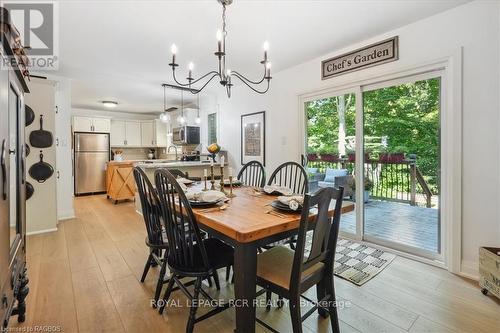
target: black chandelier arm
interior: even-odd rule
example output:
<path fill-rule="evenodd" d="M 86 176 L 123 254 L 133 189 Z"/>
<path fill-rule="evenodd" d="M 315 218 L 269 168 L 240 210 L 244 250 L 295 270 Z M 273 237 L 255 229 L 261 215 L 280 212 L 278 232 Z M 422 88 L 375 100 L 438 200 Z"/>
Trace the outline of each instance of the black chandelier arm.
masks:
<path fill-rule="evenodd" d="M 262 83 L 266 78 L 266 68 L 264 65 L 264 74 L 261 80 L 259 81 L 253 81 L 247 78 L 243 75 L 236 71 L 231 71 L 231 74 L 235 74 L 234 75 L 239 77 L 241 79 L 239 80 L 244 80 L 248 82 L 249 83 L 257 85 Z"/>
<path fill-rule="evenodd" d="M 218 73 L 214 71 L 210 72 L 213 73 L 212 77 L 207 81 L 205 83 L 202 87 L 198 88 L 195 90 L 191 89 L 189 90 L 193 95 L 196 94 L 200 93 L 214 78 L 219 76 L 219 73 Z M 208 75 L 204 75 L 205 78 Z"/>
<path fill-rule="evenodd" d="M 235 75 L 235 77 L 239 79 L 241 81 L 252 90 L 257 93 L 261 94 L 265 94 L 269 89 L 270 85 L 270 79 L 267 79 L 267 86 L 265 90 L 261 91 L 254 88 L 247 82 L 238 75 Z"/>
<path fill-rule="evenodd" d="M 211 71 L 207 73 L 201 77 L 197 79 L 187 83 L 182 83 L 177 80 L 175 73 L 175 69 L 172 70 L 174 80 L 178 85 L 186 87 L 187 86 L 189 86 L 195 84 L 200 81 L 212 74 L 217 75 L 219 75 L 219 73 L 215 71 Z M 211 80 L 213 78 L 212 76 Z"/>

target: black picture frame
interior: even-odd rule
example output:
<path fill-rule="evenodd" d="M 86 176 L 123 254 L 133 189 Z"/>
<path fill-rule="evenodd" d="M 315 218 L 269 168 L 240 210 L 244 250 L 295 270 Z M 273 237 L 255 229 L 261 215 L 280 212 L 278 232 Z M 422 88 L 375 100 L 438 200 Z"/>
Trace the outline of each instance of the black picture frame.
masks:
<path fill-rule="evenodd" d="M 241 115 L 240 130 L 240 150 L 241 164 L 243 165 L 247 163 L 252 160 L 256 160 L 260 162 L 265 166 L 266 164 L 266 111 L 261 111 L 257 112 Z M 262 131 L 260 139 L 262 144 L 262 153 L 259 157 L 253 156 L 249 156 L 244 154 L 245 147 L 244 138 L 245 119 L 253 118 L 256 119 L 261 116 L 262 126 Z"/>

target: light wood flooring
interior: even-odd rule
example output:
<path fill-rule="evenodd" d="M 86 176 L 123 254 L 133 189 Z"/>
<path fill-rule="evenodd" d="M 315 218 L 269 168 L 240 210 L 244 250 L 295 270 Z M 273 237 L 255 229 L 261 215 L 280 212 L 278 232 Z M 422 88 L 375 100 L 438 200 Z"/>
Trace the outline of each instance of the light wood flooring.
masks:
<path fill-rule="evenodd" d="M 58 232 L 28 237 L 27 246 L 29 284 L 30 290 L 27 300 L 27 321 L 20 326 L 14 316 L 10 323 L 11 327 L 30 327 L 48 325 L 65 332 L 185 332 L 187 312 L 185 307 L 169 307 L 162 317 L 150 305 L 158 270 L 151 271 L 144 285 L 139 282 L 147 252 L 144 242 L 145 231 L 141 216 L 135 213 L 133 203 L 123 203 L 115 206 L 103 196 L 75 198 L 76 218 L 60 223 Z M 335 278 L 338 299 L 347 301 L 347 307 L 339 310 L 342 332 L 500 332 L 500 302 L 494 298 L 481 295 L 476 283 L 460 278 L 440 269 L 399 257 L 376 277 L 360 288 L 346 281 Z M 230 309 L 194 326 L 196 332 L 234 332 L 234 311 Z M 292 332 L 288 308 L 266 311 L 259 307 L 257 315 L 281 332 Z M 330 332 L 329 321 L 314 314 L 303 323 L 304 332 Z M 226 285 L 221 271 L 222 288 L 220 298 L 232 296 L 232 285 Z M 182 306 L 186 300 L 179 291 L 173 294 Z M 218 296 L 215 288 L 204 287 L 214 296 Z M 257 332 L 266 332 L 265 328 L 257 324 Z"/>

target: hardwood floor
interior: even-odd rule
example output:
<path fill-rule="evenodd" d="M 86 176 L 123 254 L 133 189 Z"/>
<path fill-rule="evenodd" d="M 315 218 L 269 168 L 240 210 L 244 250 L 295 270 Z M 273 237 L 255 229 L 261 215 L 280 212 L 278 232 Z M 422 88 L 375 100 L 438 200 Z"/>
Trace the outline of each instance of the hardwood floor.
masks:
<path fill-rule="evenodd" d="M 144 244 L 145 230 L 141 216 L 135 213 L 132 202 L 114 205 L 103 196 L 75 198 L 76 218 L 60 223 L 58 232 L 28 237 L 27 243 L 28 269 L 30 292 L 28 296 L 26 322 L 20 325 L 15 317 L 11 318 L 10 327 L 31 327 L 43 325 L 53 326 L 64 332 L 174 332 L 185 331 L 187 315 L 184 296 L 178 291 L 173 294 L 177 307 L 169 306 L 162 317 L 150 305 L 158 270 L 150 272 L 144 285 L 139 281 L 148 250 Z M 398 257 L 384 271 L 360 288 L 337 277 L 335 281 L 338 298 L 346 302 L 346 307 L 339 310 L 341 332 L 500 332 L 500 301 L 482 295 L 476 283 L 453 275 L 441 269 Z M 194 326 L 196 332 L 234 332 L 234 311 L 230 309 Z M 257 309 L 257 316 L 282 332 L 291 332 L 291 324 L 287 308 L 279 309 L 275 308 L 268 312 L 263 308 Z M 303 323 L 304 332 L 330 332 L 329 321 L 314 314 Z M 232 295 L 232 285 L 225 285 L 224 271 L 220 271 L 222 287 L 219 295 L 214 288 L 204 287 L 213 297 L 226 299 Z M 257 325 L 257 332 L 267 332 L 262 326 Z"/>

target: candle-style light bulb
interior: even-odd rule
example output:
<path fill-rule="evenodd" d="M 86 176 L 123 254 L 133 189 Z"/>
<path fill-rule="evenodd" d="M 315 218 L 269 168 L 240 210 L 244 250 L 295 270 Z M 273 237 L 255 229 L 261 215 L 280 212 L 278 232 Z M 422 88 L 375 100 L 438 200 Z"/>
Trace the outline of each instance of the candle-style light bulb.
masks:
<path fill-rule="evenodd" d="M 192 77 L 192 72 L 194 68 L 194 66 L 193 62 L 190 62 L 188 65 L 189 72 L 188 74 L 188 78 L 191 79 Z"/>
<path fill-rule="evenodd" d="M 267 69 L 266 73 L 266 77 L 269 78 L 271 75 L 271 64 L 272 63 L 268 62 L 266 64 L 266 69 Z"/>
<path fill-rule="evenodd" d="M 226 74 L 229 78 L 232 74 L 231 70 L 229 69 L 227 69 Z"/>
<path fill-rule="evenodd" d="M 177 51 L 177 46 L 174 44 L 173 43 L 171 47 L 172 59 L 172 64 L 175 64 L 176 54 L 178 50 Z M 175 68 L 174 66 L 171 67 Z"/>
<path fill-rule="evenodd" d="M 222 31 L 219 29 L 218 29 L 216 34 L 216 38 L 218 42 L 217 45 L 218 43 L 218 53 L 221 53 L 222 51 L 222 38 L 223 40 Z"/>
<path fill-rule="evenodd" d="M 266 63 L 268 60 L 268 55 L 269 45 L 268 41 L 265 41 L 263 45 L 264 53 L 264 62 Z"/>
<path fill-rule="evenodd" d="M 200 124 L 201 122 L 201 118 L 200 117 L 196 117 L 195 122 L 196 124 Z"/>

